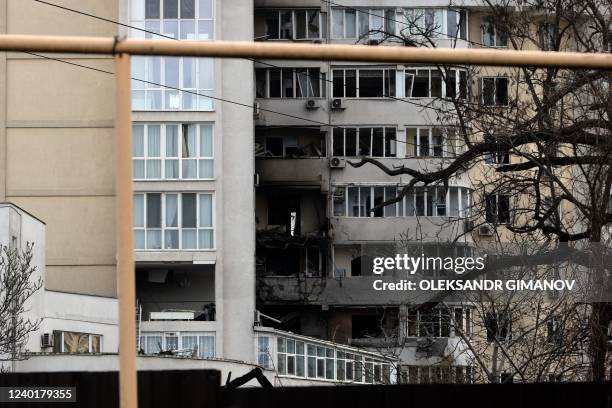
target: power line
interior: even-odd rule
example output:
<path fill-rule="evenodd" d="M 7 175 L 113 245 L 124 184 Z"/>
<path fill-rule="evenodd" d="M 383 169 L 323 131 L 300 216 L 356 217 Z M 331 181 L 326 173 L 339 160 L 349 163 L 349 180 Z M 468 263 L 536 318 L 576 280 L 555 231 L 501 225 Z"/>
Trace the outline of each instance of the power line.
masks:
<path fill-rule="evenodd" d="M 42 0 L 33 0 L 33 1 L 92 18 L 151 34 L 178 41 L 178 39 L 152 31 L 137 27 L 114 20 L 102 17 L 89 13 L 59 5 Z M 131 77 L 131 79 L 139 82 L 157 86 L 211 99 L 253 109 L 254 105 L 251 105 L 214 96 L 201 94 L 197 92 L 183 89 L 139 78 Z M 282 116 L 305 121 L 314 124 L 321 125 L 335 129 L 352 129 L 359 128 L 359 126 L 350 127 L 333 125 L 329 123 L 315 120 L 260 107 L 259 110 Z M 114 75 L 113 72 L 56 58 L 30 52 L 25 53 L 42 58 L 59 62 L 78 67 L 96 71 L 102 73 Z M 428 105 L 423 105 L 407 100 L 388 95 L 383 95 L 383 97 L 411 104 L 423 108 L 436 109 Z M 266 62 L 255 60 L 250 60 L 252 61 L 280 69 L 291 69 L 292 72 L 304 75 L 303 73 L 298 73 L 295 68 L 286 68 L 277 66 Z M 324 76 L 317 76 L 310 74 L 306 74 L 306 76 L 313 77 L 333 84 L 333 80 L 326 79 Z M 396 143 L 410 144 L 406 141 L 401 141 L 396 139 Z"/>
<path fill-rule="evenodd" d="M 78 10 L 64 6 L 42 0 L 33 0 L 33 1 L 60 9 L 103 21 L 115 24 L 124 27 L 140 31 L 145 33 L 162 37 L 168 39 L 179 41 L 177 38 L 152 31 L 121 22 Z M 253 62 L 279 69 L 285 69 L 290 70 L 294 73 L 305 76 L 322 80 L 327 82 L 333 84 L 333 80 L 328 79 L 321 75 L 298 73 L 295 68 L 285 67 L 281 67 L 267 62 L 251 59 L 247 59 Z M 436 109 L 426 104 L 422 104 L 409 100 L 399 98 L 389 95 L 382 95 L 384 97 L 413 105 L 425 109 Z M 343 89 L 347 86 L 343 84 Z M 355 89 L 358 90 L 357 86 Z"/>

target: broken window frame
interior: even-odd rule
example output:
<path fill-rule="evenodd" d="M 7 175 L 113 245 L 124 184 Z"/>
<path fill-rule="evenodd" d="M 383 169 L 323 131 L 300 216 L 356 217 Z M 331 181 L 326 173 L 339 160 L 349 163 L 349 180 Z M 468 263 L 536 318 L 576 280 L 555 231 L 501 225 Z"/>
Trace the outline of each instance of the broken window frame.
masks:
<path fill-rule="evenodd" d="M 415 67 L 413 68 L 407 68 L 400 72 L 404 77 L 404 93 L 403 97 L 412 99 L 427 98 L 451 98 L 466 99 L 468 94 L 468 80 L 467 82 L 468 73 L 467 69 L 459 68 L 455 68 L 449 69 L 453 74 L 446 72 L 443 77 L 438 67 Z M 415 88 L 414 86 L 416 78 L 424 78 L 427 74 L 427 93 L 424 95 L 414 95 Z M 432 77 L 439 77 L 439 85 L 434 89 Z M 453 94 L 449 94 L 449 89 L 454 89 Z"/>
<path fill-rule="evenodd" d="M 327 81 L 325 72 L 321 72 L 320 68 L 310 67 L 286 67 L 282 68 L 255 68 L 256 90 L 258 94 L 257 98 L 276 99 L 307 99 L 326 98 Z M 279 89 L 273 89 L 271 73 L 279 73 Z M 287 94 L 286 90 L 283 86 L 283 82 L 286 77 L 291 83 L 291 93 Z M 306 81 L 306 95 L 302 88 L 305 79 Z"/>
<path fill-rule="evenodd" d="M 503 312 L 495 312 L 491 311 L 486 313 L 484 321 L 486 332 L 486 339 L 488 343 L 510 341 L 512 338 L 512 317 L 511 313 L 507 311 Z M 500 320 L 504 321 L 505 327 L 500 327 Z"/>
<path fill-rule="evenodd" d="M 346 157 L 359 157 L 364 156 L 368 157 L 389 158 L 393 158 L 397 157 L 397 127 L 392 127 L 373 126 L 375 127 L 336 127 L 332 129 L 331 147 L 333 156 Z M 382 130 L 382 155 L 373 155 L 373 147 L 375 144 L 375 133 L 379 134 Z M 348 151 L 347 142 L 347 130 L 355 135 L 355 152 Z M 369 154 L 361 155 L 359 149 L 361 140 L 367 140 L 368 150 Z M 343 139 L 339 148 L 338 146 L 338 139 Z"/>
<path fill-rule="evenodd" d="M 284 9 L 266 9 L 262 10 L 266 13 L 265 24 L 265 40 L 324 40 L 327 36 L 327 13 L 321 12 L 321 8 Z M 305 24 L 303 32 L 304 36 L 298 36 L 299 31 L 298 27 L 299 19 L 303 15 L 307 18 L 303 21 Z M 284 20 L 291 26 L 283 28 L 283 17 L 289 16 L 289 20 Z M 310 19 L 313 15 L 316 16 L 316 25 L 309 24 Z M 271 27 L 268 22 L 273 20 L 277 22 L 277 27 Z M 318 27 L 317 33 L 311 33 L 311 27 Z M 268 15 L 272 16 L 276 14 L 276 19 L 268 19 Z"/>
<path fill-rule="evenodd" d="M 397 70 L 393 67 L 379 67 L 373 66 L 369 67 L 363 66 L 355 67 L 332 68 L 332 94 L 334 98 L 358 98 L 377 99 L 391 97 L 395 97 L 397 77 Z M 360 89 L 360 72 L 366 71 L 382 71 L 382 86 L 380 95 L 374 96 L 361 96 Z M 346 74 L 347 70 L 355 73 L 355 89 L 346 90 L 353 85 L 347 84 Z M 338 88 L 342 88 L 342 93 Z"/>
<path fill-rule="evenodd" d="M 215 358 L 216 341 L 214 332 L 199 332 L 184 331 L 182 332 L 146 332 L 141 334 L 139 347 L 146 354 L 155 354 L 166 351 L 173 351 L 179 354 L 191 354 L 195 353 L 195 356 L 199 358 Z M 197 350 L 190 347 L 186 347 L 187 338 L 197 337 Z M 159 339 L 159 347 L 154 351 L 150 349 L 149 338 L 155 338 Z"/>
<path fill-rule="evenodd" d="M 460 140 L 456 137 L 450 138 L 455 135 L 453 128 L 439 127 L 406 127 L 406 133 L 407 137 L 411 134 L 413 139 L 407 143 L 412 145 L 412 149 L 406 149 L 407 157 L 454 157 L 461 152 Z M 441 138 L 441 142 L 435 138 L 436 134 Z"/>

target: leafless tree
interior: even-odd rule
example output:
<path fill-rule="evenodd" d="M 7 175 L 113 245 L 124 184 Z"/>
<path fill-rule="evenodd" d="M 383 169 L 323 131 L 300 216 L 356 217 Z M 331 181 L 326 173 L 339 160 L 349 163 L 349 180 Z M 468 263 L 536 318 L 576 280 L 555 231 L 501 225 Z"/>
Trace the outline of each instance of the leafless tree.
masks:
<path fill-rule="evenodd" d="M 35 279 L 34 274 L 37 266 L 32 266 L 33 244 L 27 244 L 26 248 L 22 250 L 5 246 L 0 246 L 0 361 L 11 361 L 18 359 L 27 341 L 30 334 L 38 329 L 40 325 L 40 320 L 28 317 L 29 303 L 36 292 L 41 288 L 43 283 L 41 278 Z"/>

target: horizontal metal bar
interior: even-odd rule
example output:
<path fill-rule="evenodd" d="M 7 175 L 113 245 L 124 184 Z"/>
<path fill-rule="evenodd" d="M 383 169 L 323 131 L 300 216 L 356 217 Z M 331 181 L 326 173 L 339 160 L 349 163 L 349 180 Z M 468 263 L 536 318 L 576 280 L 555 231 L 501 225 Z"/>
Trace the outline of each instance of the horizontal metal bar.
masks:
<path fill-rule="evenodd" d="M 181 41 L 146 39 L 126 39 L 117 41 L 113 38 L 93 37 L 9 35 L 0 35 L 0 51 L 30 51 L 34 52 L 103 54 L 124 53 L 138 55 L 183 56 L 206 57 L 305 60 L 414 63 L 477 65 L 484 66 L 543 67 L 597 69 L 612 70 L 612 54 L 603 53 L 552 52 L 507 50 L 472 48 L 468 49 L 432 48 L 392 46 L 336 45 L 265 42 L 199 41 Z"/>

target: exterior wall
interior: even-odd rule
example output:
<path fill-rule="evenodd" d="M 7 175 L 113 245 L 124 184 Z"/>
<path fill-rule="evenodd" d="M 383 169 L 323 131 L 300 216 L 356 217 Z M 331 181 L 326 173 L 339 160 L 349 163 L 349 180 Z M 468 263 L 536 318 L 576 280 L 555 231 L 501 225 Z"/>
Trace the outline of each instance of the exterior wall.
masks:
<path fill-rule="evenodd" d="M 45 287 L 52 290 L 112 297 L 116 296 L 115 274 L 113 129 L 114 113 L 114 84 L 112 76 L 21 53 L 3 53 L 0 59 L 0 76 L 7 86 L 0 86 L 0 169 L 0 198 L 11 201 L 42 218 L 47 224 L 46 272 Z M 117 33 L 116 26 L 35 2 L 1 1 L 0 33 L 22 34 L 112 36 Z M 79 9 L 112 19 L 117 19 L 117 4 L 94 0 L 79 2 Z M 113 71 L 112 58 L 108 56 L 56 55 L 72 62 Z M 70 2 L 62 1 L 57 4 L 71 6 Z"/>

